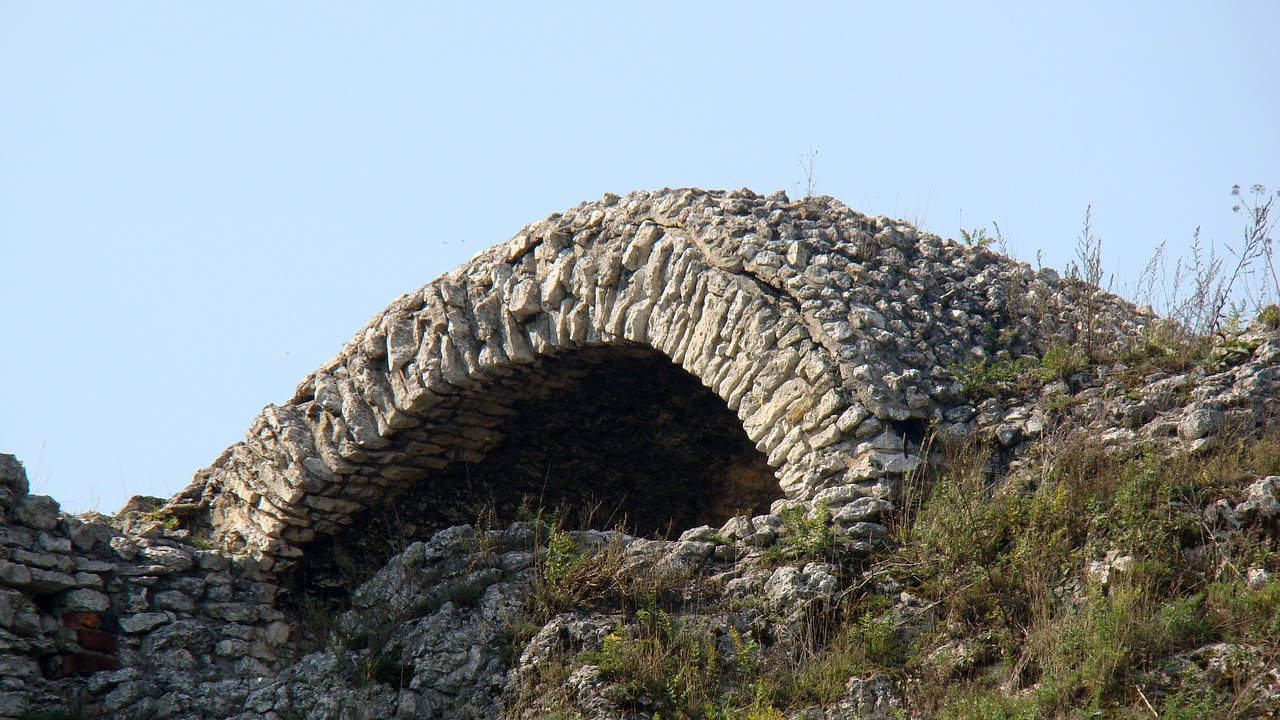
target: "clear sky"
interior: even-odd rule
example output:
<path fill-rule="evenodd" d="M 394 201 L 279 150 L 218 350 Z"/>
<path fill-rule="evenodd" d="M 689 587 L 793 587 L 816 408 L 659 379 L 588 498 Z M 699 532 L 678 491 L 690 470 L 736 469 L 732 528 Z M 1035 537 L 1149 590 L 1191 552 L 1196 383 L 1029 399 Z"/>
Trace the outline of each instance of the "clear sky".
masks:
<path fill-rule="evenodd" d="M 1088 204 L 1108 269 L 1131 281 L 1159 242 L 1184 253 L 1196 225 L 1217 242 L 1234 242 L 1241 227 L 1228 192 L 1234 183 L 1280 185 L 1280 2 L 1248 2 L 686 2 L 415 3 L 0 3 L 0 449 L 24 460 L 34 487 L 72 510 L 114 511 L 132 494 L 172 495 L 237 439 L 263 404 L 286 401 L 299 379 L 330 357 L 379 309 L 532 221 L 608 192 L 687 186 L 804 191 L 801 157 L 813 150 L 816 189 L 866 213 L 903 217 L 944 236 L 998 222 L 1018 258 L 1061 268 L 1070 258 Z"/>

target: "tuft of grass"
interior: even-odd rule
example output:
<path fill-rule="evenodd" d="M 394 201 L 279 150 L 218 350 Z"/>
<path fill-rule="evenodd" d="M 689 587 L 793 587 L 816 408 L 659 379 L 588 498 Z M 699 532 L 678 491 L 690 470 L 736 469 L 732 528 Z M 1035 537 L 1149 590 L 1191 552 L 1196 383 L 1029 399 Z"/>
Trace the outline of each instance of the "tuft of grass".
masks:
<path fill-rule="evenodd" d="M 1059 717 L 1084 709 L 1109 714 L 1117 707 L 1145 708 L 1136 688 L 1167 658 L 1208 643 L 1230 641 L 1280 656 L 1280 582 L 1249 591 L 1234 566 L 1276 566 L 1280 558 L 1265 539 L 1216 536 L 1198 513 L 1209 498 L 1232 494 L 1230 478 L 1253 477 L 1278 463 L 1274 440 L 1232 448 L 1208 457 L 1116 456 L 1081 434 L 1042 444 L 1039 466 L 1014 478 L 995 475 L 990 452 L 979 445 L 950 450 L 942 465 L 950 469 L 923 489 L 924 497 L 910 524 L 895 528 L 896 550 L 881 559 L 874 573 L 893 577 L 936 605 L 936 618 L 893 663 L 864 649 L 861 659 L 887 672 L 903 669 L 927 688 L 915 701 L 919 710 L 942 717 Z M 972 657 L 952 675 L 938 675 L 931 657 L 958 637 Z M 1107 565 L 1110 576 L 1103 581 L 1085 572 L 1090 563 Z M 1034 686 L 1032 695 L 1009 693 Z"/>
<path fill-rule="evenodd" d="M 936 716 L 940 720 L 1038 720 L 1043 717 L 1035 697 L 1010 697 L 992 689 L 969 687 L 949 698 Z"/>
<path fill-rule="evenodd" d="M 1066 380 L 1087 368 L 1089 363 L 1088 358 L 1084 350 L 1077 346 L 1061 344 L 1055 344 L 1046 349 L 1040 360 L 1040 366 L 1043 371 L 1040 379 L 1044 380 L 1055 379 Z"/>

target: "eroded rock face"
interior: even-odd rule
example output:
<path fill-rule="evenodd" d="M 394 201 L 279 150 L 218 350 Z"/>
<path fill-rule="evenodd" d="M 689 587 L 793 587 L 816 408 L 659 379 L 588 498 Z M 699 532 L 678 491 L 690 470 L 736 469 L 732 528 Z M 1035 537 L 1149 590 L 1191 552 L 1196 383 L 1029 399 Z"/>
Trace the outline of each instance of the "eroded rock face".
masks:
<path fill-rule="evenodd" d="M 465 515 L 477 493 L 461 492 L 458 468 L 480 463 L 519 428 L 538 427 L 543 419 L 522 406 L 548 390 L 529 386 L 557 380 L 546 364 L 571 361 L 587 348 L 630 348 L 669 359 L 707 388 L 736 419 L 789 500 L 808 501 L 828 488 L 873 484 L 910 464 L 885 467 L 887 456 L 867 442 L 886 433 L 909 439 L 962 399 L 947 367 L 967 359 L 1026 353 L 1075 338 L 1077 327 L 1090 328 L 1089 342 L 1105 342 L 1137 329 L 1147 319 L 1126 303 L 1094 290 L 1089 293 L 1091 318 L 1082 324 L 1070 299 L 1080 286 L 978 247 L 963 247 L 893 220 L 862 216 L 829 197 L 791 202 L 781 193 L 766 197 L 743 191 L 666 190 L 607 197 L 525 227 L 509 241 L 483 252 L 464 266 L 397 300 L 359 332 L 338 356 L 304 380 L 288 404 L 265 408 L 242 442 L 229 449 L 168 507 L 227 546 L 273 562 L 301 555 L 300 544 L 332 535 L 363 511 L 376 510 L 407 491 L 430 500 L 443 515 Z M 643 518 L 650 527 L 698 518 Z M 762 463 L 748 456 L 745 463 L 757 477 Z"/>

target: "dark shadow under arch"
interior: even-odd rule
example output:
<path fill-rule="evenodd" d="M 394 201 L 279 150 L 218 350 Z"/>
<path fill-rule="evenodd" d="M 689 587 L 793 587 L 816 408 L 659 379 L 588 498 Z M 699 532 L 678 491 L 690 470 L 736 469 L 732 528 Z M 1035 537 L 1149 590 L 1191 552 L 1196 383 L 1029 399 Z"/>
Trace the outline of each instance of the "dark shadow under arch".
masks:
<path fill-rule="evenodd" d="M 370 573 L 403 545 L 451 525 L 475 523 L 482 514 L 500 526 L 542 511 L 557 511 L 568 527 L 624 528 L 641 536 L 675 537 L 688 528 L 704 524 L 718 526 L 733 515 L 765 513 L 772 501 L 783 496 L 772 469 L 744 432 L 736 415 L 708 388 L 656 350 L 634 345 L 600 345 L 545 358 L 457 398 L 445 427 L 458 434 L 490 438 L 486 452 L 464 451 L 447 467 L 424 472 L 423 479 L 379 506 L 355 513 L 352 523 L 331 536 L 306 544 L 299 567 L 306 584 L 336 585 L 334 550 Z M 405 452 L 416 442 L 441 442 L 440 437 L 412 437 L 412 433 L 397 442 Z"/>

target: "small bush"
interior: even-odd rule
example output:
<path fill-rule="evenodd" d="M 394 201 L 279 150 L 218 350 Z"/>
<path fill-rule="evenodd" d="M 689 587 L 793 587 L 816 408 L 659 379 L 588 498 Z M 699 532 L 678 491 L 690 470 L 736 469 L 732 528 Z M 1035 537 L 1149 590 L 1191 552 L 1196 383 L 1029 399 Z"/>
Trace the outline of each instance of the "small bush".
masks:
<path fill-rule="evenodd" d="M 399 648 L 393 648 L 371 653 L 362 660 L 357 669 L 356 679 L 358 685 L 366 685 L 373 682 L 389 685 L 403 690 L 414 676 L 413 668 L 401 664 L 399 657 Z"/>
<path fill-rule="evenodd" d="M 1272 303 L 1262 308 L 1257 315 L 1257 320 L 1266 327 L 1273 330 L 1280 329 L 1280 305 Z"/>
<path fill-rule="evenodd" d="M 316 650 L 328 644 L 337 627 L 338 611 L 334 605 L 312 595 L 308 594 L 302 597 L 298 607 L 299 621 L 297 625 L 302 648 L 308 652 Z"/>
<path fill-rule="evenodd" d="M 621 559 L 621 547 L 617 540 L 601 548 L 580 549 L 576 546 L 570 533 L 557 522 L 553 522 L 546 537 L 544 550 L 535 566 L 535 577 L 530 600 L 530 609 L 534 616 L 547 620 L 562 611 L 589 605 L 604 595 L 617 581 L 616 575 Z"/>
<path fill-rule="evenodd" d="M 1206 592 L 1206 603 L 1221 634 L 1227 640 L 1264 643 L 1280 636 L 1280 582 L 1271 582 L 1257 590 L 1250 590 L 1240 580 L 1230 582 L 1214 582 L 1209 585 Z"/>
<path fill-rule="evenodd" d="M 486 591 L 486 587 L 480 583 L 470 582 L 459 582 L 449 587 L 446 592 L 446 599 L 459 608 L 473 608 L 478 606 Z"/>
<path fill-rule="evenodd" d="M 767 557 L 774 562 L 783 562 L 809 558 L 825 557 L 833 551 L 836 545 L 836 540 L 831 513 L 828 507 L 823 503 L 819 503 L 810 511 L 799 505 L 792 506 L 783 510 L 780 514 L 783 524 L 778 542 L 766 551 Z"/>
<path fill-rule="evenodd" d="M 1205 720 L 1219 715 L 1223 708 L 1217 699 L 1211 693 L 1203 691 L 1196 692 L 1181 688 L 1179 691 L 1167 697 L 1162 705 L 1159 717 L 1169 720 Z"/>

